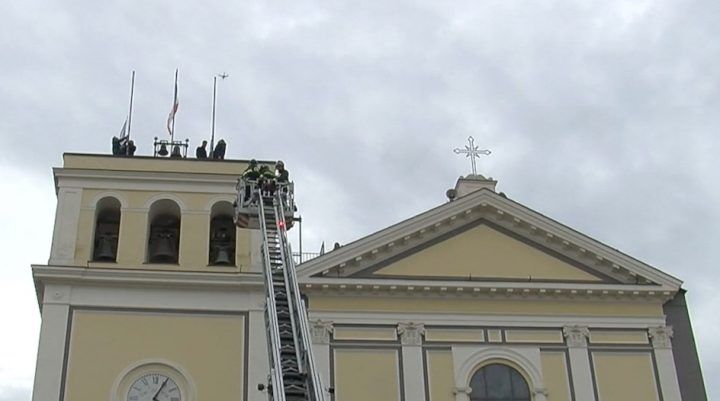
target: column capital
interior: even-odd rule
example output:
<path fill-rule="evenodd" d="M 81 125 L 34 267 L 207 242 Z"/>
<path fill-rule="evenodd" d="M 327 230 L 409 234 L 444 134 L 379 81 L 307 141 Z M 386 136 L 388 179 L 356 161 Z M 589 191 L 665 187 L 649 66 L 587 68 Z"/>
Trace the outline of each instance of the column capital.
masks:
<path fill-rule="evenodd" d="M 657 327 L 652 327 L 648 328 L 648 334 L 652 342 L 653 348 L 660 349 L 671 349 L 672 347 L 671 339 L 673 335 L 673 330 L 672 326 L 659 326 Z"/>
<path fill-rule="evenodd" d="M 537 387 L 533 389 L 533 392 L 534 396 L 533 400 L 540 401 L 544 401 L 547 399 L 548 395 L 548 391 L 546 388 L 542 387 Z"/>
<path fill-rule="evenodd" d="M 563 326 L 563 334 L 566 339 L 568 347 L 580 347 L 584 348 L 587 347 L 587 342 L 590 333 L 588 327 L 584 326 Z"/>
<path fill-rule="evenodd" d="M 316 344 L 330 344 L 330 336 L 334 329 L 333 322 L 329 321 L 324 321 L 319 319 L 310 321 L 310 326 L 312 338 L 312 342 Z"/>
<path fill-rule="evenodd" d="M 403 345 L 414 345 L 418 346 L 422 344 L 422 337 L 425 333 L 425 329 L 424 324 L 420 323 L 407 322 L 405 323 L 399 323 L 397 327 L 397 332 L 400 336 L 402 346 Z"/>

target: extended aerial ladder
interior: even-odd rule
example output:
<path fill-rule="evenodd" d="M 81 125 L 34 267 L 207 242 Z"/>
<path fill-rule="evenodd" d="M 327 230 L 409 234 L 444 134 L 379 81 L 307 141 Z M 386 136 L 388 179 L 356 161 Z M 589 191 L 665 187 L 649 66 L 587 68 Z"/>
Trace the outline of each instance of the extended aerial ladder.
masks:
<path fill-rule="evenodd" d="M 253 181 L 245 180 L 241 178 L 238 183 L 238 198 L 236 203 L 235 218 L 236 224 L 241 227 L 259 228 L 263 235 L 262 250 L 266 305 L 265 310 L 267 340 L 270 372 L 267 385 L 262 384 L 257 387 L 261 390 L 267 389 L 270 401 L 326 401 L 326 393 L 315 365 L 311 345 L 310 331 L 306 306 L 300 292 L 291 248 L 285 231 L 292 225 L 295 208 L 292 183 L 277 183 L 272 194 Z"/>

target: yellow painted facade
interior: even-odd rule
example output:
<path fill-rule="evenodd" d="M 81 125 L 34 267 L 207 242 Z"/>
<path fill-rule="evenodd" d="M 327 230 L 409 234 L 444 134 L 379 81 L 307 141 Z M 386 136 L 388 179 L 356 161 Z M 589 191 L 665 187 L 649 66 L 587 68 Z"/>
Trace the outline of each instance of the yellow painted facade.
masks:
<path fill-rule="evenodd" d="M 397 340 L 397 333 L 395 328 L 359 327 L 354 327 L 350 328 L 346 327 L 334 327 L 333 337 L 337 340 L 369 340 L 392 341 Z"/>
<path fill-rule="evenodd" d="M 310 296 L 310 306 L 312 310 L 318 311 L 377 312 L 423 312 L 468 314 L 557 316 L 561 315 L 572 316 L 631 316 L 635 317 L 646 316 L 663 316 L 662 304 L 658 302 L 606 302 L 582 300 L 578 299 L 571 302 L 552 300 L 543 301 L 508 299 L 496 299 L 401 297 L 394 298 L 377 296 L 371 297 L 351 296 Z"/>
<path fill-rule="evenodd" d="M 245 389 L 245 320 L 243 316 L 215 315 L 199 315 L 171 313 L 90 311 L 76 310 L 73 315 L 71 338 L 69 342 L 65 400 L 107 400 L 122 373 L 142 362 L 151 363 L 162 361 L 179 368 L 188 374 L 198 400 L 242 400 Z"/>
<path fill-rule="evenodd" d="M 563 336 L 561 330 L 506 330 L 505 335 L 507 342 L 540 343 L 563 343 Z"/>
<path fill-rule="evenodd" d="M 211 160 L 179 159 L 144 157 L 135 157 L 131 158 L 67 153 L 63 155 L 64 168 L 69 169 L 123 171 L 177 173 L 187 173 L 240 176 L 247 166 L 247 162 L 241 161 L 224 161 L 220 162 Z"/>
<path fill-rule="evenodd" d="M 592 357 L 596 379 L 599 401 L 618 401 L 622 400 L 643 401 L 659 401 L 651 354 L 647 352 L 593 352 Z"/>
<path fill-rule="evenodd" d="M 334 353 L 334 371 L 335 401 L 401 401 L 400 388 L 401 383 L 398 352 L 394 350 L 362 349 L 336 349 Z"/>
<path fill-rule="evenodd" d="M 429 401 L 454 401 L 454 386 L 452 352 L 444 350 L 427 350 L 426 356 L 428 375 L 427 375 L 429 394 Z"/>
<path fill-rule="evenodd" d="M 622 330 L 624 331 L 615 330 L 611 331 L 607 330 L 591 330 L 589 340 L 591 343 L 608 344 L 648 344 L 649 341 L 647 333 L 642 331 L 632 331 Z"/>
<path fill-rule="evenodd" d="M 510 237 L 486 225 L 480 225 L 411 255 L 377 271 L 376 275 L 443 277 L 501 278 L 519 280 L 578 280 L 596 282 L 602 281 L 601 279 L 518 240 Z M 466 251 L 472 249 L 472 254 Z"/>
<path fill-rule="evenodd" d="M 485 339 L 484 332 L 479 329 L 449 329 L 434 328 L 430 329 L 427 329 L 425 336 L 426 341 L 456 342 L 460 343 L 467 342 L 483 342 Z"/>
<path fill-rule="evenodd" d="M 569 382 L 569 374 L 564 352 L 542 352 L 541 357 L 543 373 L 546 389 L 548 394 L 547 401 L 572 401 Z"/>

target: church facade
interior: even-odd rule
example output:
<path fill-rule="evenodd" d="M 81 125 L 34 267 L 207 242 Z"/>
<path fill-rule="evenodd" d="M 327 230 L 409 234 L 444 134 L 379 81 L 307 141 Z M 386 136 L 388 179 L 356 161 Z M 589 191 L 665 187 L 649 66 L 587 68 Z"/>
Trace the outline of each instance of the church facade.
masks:
<path fill-rule="evenodd" d="M 459 179 L 450 201 L 297 266 L 298 277 L 309 308 L 314 357 L 328 391 L 329 401 L 705 401 L 706 397 L 681 281 L 520 204 L 495 191 L 495 182 L 478 175 Z M 260 232 L 232 225 L 236 180 L 248 164 L 244 162 L 64 154 L 64 166 L 54 170 L 58 203 L 49 264 L 32 266 L 42 320 L 33 400 L 191 401 L 208 400 L 260 401 L 269 396 L 257 386 L 267 383 L 268 366 Z"/>

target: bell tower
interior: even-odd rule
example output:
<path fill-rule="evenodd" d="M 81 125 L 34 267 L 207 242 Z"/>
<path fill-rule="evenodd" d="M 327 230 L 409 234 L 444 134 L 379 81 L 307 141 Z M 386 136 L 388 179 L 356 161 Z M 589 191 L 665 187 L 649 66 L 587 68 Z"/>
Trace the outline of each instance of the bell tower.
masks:
<path fill-rule="evenodd" d="M 267 362 L 263 317 L 263 288 L 258 230 L 239 228 L 233 223 L 237 180 L 248 165 L 247 161 L 227 160 L 115 156 L 67 153 L 62 167 L 53 169 L 58 199 L 51 253 L 47 265 L 33 265 L 33 273 L 42 319 L 33 401 L 109 399 L 115 401 L 167 400 L 171 401 L 265 399 L 266 395 L 247 388 L 265 380 Z M 166 383 L 159 394 L 144 394 L 161 382 Z"/>

